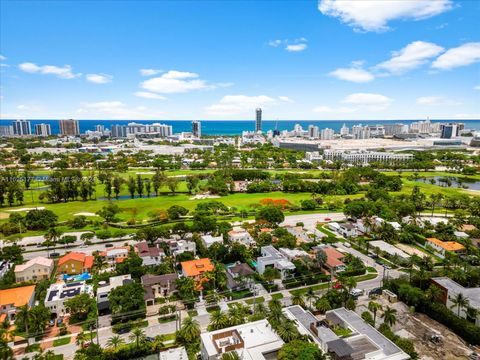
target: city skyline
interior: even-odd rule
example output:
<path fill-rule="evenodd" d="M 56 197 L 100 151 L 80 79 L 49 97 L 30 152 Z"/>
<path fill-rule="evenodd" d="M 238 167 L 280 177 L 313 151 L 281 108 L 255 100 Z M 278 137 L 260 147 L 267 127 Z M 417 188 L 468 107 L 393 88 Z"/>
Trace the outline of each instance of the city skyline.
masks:
<path fill-rule="evenodd" d="M 262 2 L 212 3 L 170 2 L 140 2 L 132 12 L 132 2 L 110 3 L 95 3 L 93 13 L 91 3 L 2 2 L 0 46 L 1 106 L 2 118 L 53 119 L 61 118 L 119 120 L 236 120 L 254 119 L 255 108 L 262 107 L 265 120 L 401 120 L 426 118 L 459 120 L 480 118 L 480 81 L 479 77 L 480 41 L 475 26 L 480 4 L 474 2 L 441 0 L 433 3 L 420 1 L 390 2 L 371 11 L 372 2 L 364 1 L 362 6 L 342 7 L 346 2 L 324 0 L 319 2 Z"/>

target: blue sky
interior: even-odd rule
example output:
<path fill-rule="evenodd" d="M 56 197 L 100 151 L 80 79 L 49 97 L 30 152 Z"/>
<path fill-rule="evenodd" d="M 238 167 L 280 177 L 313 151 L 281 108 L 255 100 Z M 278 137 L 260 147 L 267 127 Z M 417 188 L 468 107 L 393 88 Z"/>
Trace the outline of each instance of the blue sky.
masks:
<path fill-rule="evenodd" d="M 1 109 L 2 118 L 153 119 L 253 119 L 255 107 L 261 106 L 267 119 L 307 120 L 312 119 L 418 119 L 427 117 L 445 119 L 480 118 L 480 33 L 476 25 L 480 22 L 480 1 L 423 0 L 397 1 L 330 0 L 314 1 L 211 1 L 207 2 L 129 1 L 7 1 L 0 1 Z"/>

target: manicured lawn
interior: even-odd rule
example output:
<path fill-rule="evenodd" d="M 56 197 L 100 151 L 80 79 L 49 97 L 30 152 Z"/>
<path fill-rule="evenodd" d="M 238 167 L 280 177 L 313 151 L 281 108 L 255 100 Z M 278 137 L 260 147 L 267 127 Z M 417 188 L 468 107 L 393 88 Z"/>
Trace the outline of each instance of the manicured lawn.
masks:
<path fill-rule="evenodd" d="M 64 337 L 66 338 L 55 339 L 53 342 L 53 346 L 55 347 L 69 344 L 71 340 L 71 337 Z"/>
<path fill-rule="evenodd" d="M 283 298 L 283 294 L 281 293 L 276 293 L 271 295 L 272 299 L 281 299 Z"/>
<path fill-rule="evenodd" d="M 177 319 L 177 315 L 168 315 L 170 316 L 160 317 L 158 318 L 158 322 L 161 323 L 166 323 L 174 321 Z M 149 326 L 148 325 L 148 321 L 147 320 L 147 325 L 145 327 Z"/>
<path fill-rule="evenodd" d="M 255 303 L 261 303 L 265 301 L 265 299 L 264 298 L 260 296 L 260 297 L 253 298 L 245 300 L 246 303 L 250 305 L 254 304 Z"/>
<path fill-rule="evenodd" d="M 331 231 L 320 225 L 317 225 L 317 229 L 328 236 L 337 237 L 337 235 Z"/>
<path fill-rule="evenodd" d="M 39 352 L 41 349 L 41 347 L 39 343 L 35 343 L 35 344 L 28 345 L 25 349 L 25 353 L 34 352 Z"/>
<path fill-rule="evenodd" d="M 167 334 L 163 335 L 163 336 L 166 342 L 167 341 L 175 340 L 176 336 L 175 337 L 175 333 L 170 333 L 172 334 Z"/>
<path fill-rule="evenodd" d="M 192 317 L 198 316 L 198 314 L 197 310 L 193 309 L 192 310 L 188 310 L 188 314 L 191 318 Z"/>

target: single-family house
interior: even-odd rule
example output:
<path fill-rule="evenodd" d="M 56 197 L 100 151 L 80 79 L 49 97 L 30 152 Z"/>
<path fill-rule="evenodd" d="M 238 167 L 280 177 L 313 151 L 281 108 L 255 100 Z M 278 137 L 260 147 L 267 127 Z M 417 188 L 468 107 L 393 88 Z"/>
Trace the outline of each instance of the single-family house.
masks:
<path fill-rule="evenodd" d="M 14 271 L 17 284 L 19 282 L 32 281 L 36 282 L 42 280 L 50 278 L 52 272 L 54 267 L 54 260 L 44 257 L 39 256 L 30 260 L 23 264 L 16 266 Z"/>
<path fill-rule="evenodd" d="M 170 296 L 176 289 L 176 280 L 178 279 L 178 275 L 175 273 L 170 273 L 172 274 L 156 275 L 148 274 L 141 277 L 141 282 L 145 291 L 144 298 L 147 306 L 154 305 L 156 297 L 157 298 Z"/>
<path fill-rule="evenodd" d="M 442 290 L 439 300 L 457 315 L 460 309 L 460 317 L 466 318 L 477 326 L 480 326 L 480 312 L 478 312 L 474 318 L 469 317 L 469 313 L 466 306 L 459 309 L 454 305 L 454 299 L 460 294 L 462 294 L 464 298 L 468 300 L 468 306 L 474 309 L 480 309 L 480 287 L 472 288 L 467 288 L 459 284 L 447 277 L 437 277 L 431 279 L 433 284 Z"/>
<path fill-rule="evenodd" d="M 128 255 L 130 248 L 127 246 L 122 246 L 120 247 L 112 247 L 101 252 L 100 253 L 99 255 L 105 257 L 106 261 L 111 264 L 121 262 L 128 257 Z"/>
<path fill-rule="evenodd" d="M 57 273 L 61 274 L 65 274 L 72 275 L 81 274 L 85 272 L 91 272 L 93 265 L 94 260 L 94 256 L 89 255 L 79 252 L 71 252 L 59 258 L 57 266 Z"/>
<path fill-rule="evenodd" d="M 438 256 L 443 258 L 447 252 L 451 252 L 457 254 L 465 254 L 466 250 L 465 246 L 457 242 L 453 241 L 443 241 L 436 238 L 426 238 L 426 245 L 430 246 L 435 252 Z"/>
<path fill-rule="evenodd" d="M 196 244 L 194 241 L 180 240 L 171 240 L 168 242 L 170 253 L 173 256 L 177 256 L 185 252 L 190 252 L 196 255 Z"/>
<path fill-rule="evenodd" d="M 215 243 L 218 243 L 223 244 L 223 236 L 219 235 L 221 236 L 214 237 L 211 235 L 202 235 L 201 238 L 202 243 L 207 249 Z"/>
<path fill-rule="evenodd" d="M 0 320 L 8 319 L 10 321 L 14 320 L 18 308 L 26 305 L 30 308 L 34 305 L 35 297 L 35 285 L 26 286 L 13 288 L 2 290 L 0 290 Z"/>
<path fill-rule="evenodd" d="M 255 244 L 255 242 L 253 238 L 249 233 L 248 231 L 241 229 L 239 230 L 232 230 L 228 232 L 229 241 L 233 242 L 237 242 L 246 246 L 249 247 Z"/>
<path fill-rule="evenodd" d="M 354 237 L 358 236 L 358 232 L 356 226 L 353 224 L 349 222 L 344 222 L 346 223 L 339 223 L 339 228 L 338 232 L 344 237 L 346 238 L 350 237 Z"/>
<path fill-rule="evenodd" d="M 142 241 L 134 245 L 134 250 L 139 256 L 142 260 L 144 266 L 152 266 L 159 265 L 162 261 L 162 260 L 165 255 L 163 249 L 156 247 L 150 247 L 146 241 Z"/>
<path fill-rule="evenodd" d="M 326 261 L 323 267 L 331 274 L 339 273 L 345 270 L 346 266 L 343 261 L 344 257 L 344 254 L 340 252 L 333 247 L 329 245 L 322 245 L 311 248 L 315 255 L 320 251 L 324 253 L 326 257 Z"/>
<path fill-rule="evenodd" d="M 227 281 L 227 285 L 230 290 L 236 290 L 242 288 L 248 287 L 254 281 L 250 278 L 256 273 L 250 268 L 250 266 L 245 263 L 240 263 L 238 262 L 227 267 L 226 270 Z"/>
<path fill-rule="evenodd" d="M 257 263 L 256 268 L 259 274 L 263 274 L 268 267 L 272 267 L 280 271 L 282 281 L 292 276 L 293 272 L 296 268 L 294 264 L 284 255 L 277 250 L 272 245 L 261 247 L 261 256 L 257 258 Z"/>
<path fill-rule="evenodd" d="M 65 305 L 66 301 L 73 298 L 78 295 L 85 293 L 89 295 L 89 296 L 93 296 L 93 287 L 90 285 L 88 285 L 84 282 L 72 282 L 70 283 L 61 282 L 53 284 L 48 288 L 44 303 L 46 308 L 48 308 L 53 315 L 54 313 L 57 317 L 64 316 L 67 312 Z"/>
<path fill-rule="evenodd" d="M 96 298 L 97 302 L 97 306 L 99 313 L 103 315 L 109 313 L 110 307 L 109 299 L 108 297 L 111 291 L 116 288 L 127 284 L 132 282 L 131 275 L 127 274 L 128 275 L 122 275 L 118 276 L 110 277 L 108 282 L 100 281 L 97 288 L 97 293 Z"/>
<path fill-rule="evenodd" d="M 214 270 L 214 266 L 208 258 L 204 258 L 200 259 L 192 260 L 181 262 L 182 274 L 184 276 L 193 278 L 197 281 L 201 280 L 203 274 Z"/>

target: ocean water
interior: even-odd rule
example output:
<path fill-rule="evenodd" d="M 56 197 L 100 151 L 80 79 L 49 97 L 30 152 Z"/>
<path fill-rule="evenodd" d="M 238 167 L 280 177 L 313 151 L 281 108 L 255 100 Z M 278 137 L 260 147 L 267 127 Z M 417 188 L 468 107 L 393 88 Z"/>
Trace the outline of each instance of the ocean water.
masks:
<path fill-rule="evenodd" d="M 324 120 L 294 121 L 286 120 L 280 121 L 264 120 L 262 123 L 263 131 L 278 129 L 279 130 L 293 130 L 294 124 L 300 124 L 305 130 L 310 125 L 315 125 L 321 128 L 330 128 L 338 133 L 344 123 L 350 128 L 354 125 L 362 124 L 367 125 L 387 124 L 398 123 L 409 124 L 419 120 L 367 120 L 359 121 L 347 120 L 343 121 L 333 120 Z M 201 129 L 203 135 L 239 135 L 243 131 L 253 131 L 255 128 L 255 120 L 201 120 Z M 185 132 L 191 131 L 191 120 L 177 120 L 173 121 L 167 120 L 80 120 L 79 126 L 81 134 L 88 130 L 95 130 L 95 125 L 103 125 L 110 130 L 111 125 L 126 125 L 131 122 L 146 124 L 159 123 L 172 125 L 174 133 Z M 480 131 L 480 120 L 432 120 L 432 122 L 460 122 L 465 123 L 466 128 L 472 130 Z M 46 123 L 50 124 L 53 134 L 59 134 L 59 124 L 58 120 L 47 119 L 43 120 L 30 120 L 33 133 L 35 124 Z M 0 126 L 10 125 L 13 120 L 5 120 L 0 120 Z"/>

